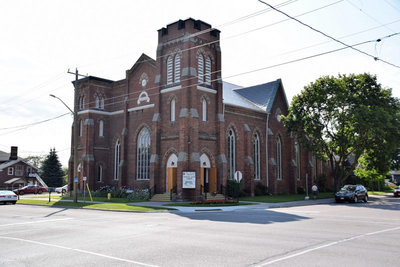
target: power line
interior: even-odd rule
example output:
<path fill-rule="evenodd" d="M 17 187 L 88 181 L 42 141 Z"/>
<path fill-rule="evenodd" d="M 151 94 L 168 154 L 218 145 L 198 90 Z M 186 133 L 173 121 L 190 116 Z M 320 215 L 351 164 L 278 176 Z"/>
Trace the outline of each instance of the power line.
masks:
<path fill-rule="evenodd" d="M 0 128 L 0 130 L 5 130 L 16 129 L 20 130 L 23 129 L 40 124 L 53 120 L 54 120 L 67 115 L 71 113 L 63 113 L 65 114 L 58 115 L 58 116 L 47 119 L 44 120 L 31 123 L 17 126 L 10 127 Z"/>
<path fill-rule="evenodd" d="M 258 0 L 259 2 L 264 4 L 268 6 L 278 12 L 297 22 L 306 27 L 322 35 L 351 49 L 368 56 L 372 58 L 376 61 L 380 61 L 397 68 L 400 68 L 400 66 L 394 64 L 387 61 L 383 60 L 368 53 L 351 46 L 317 29 L 295 18 L 280 10 L 265 2 L 261 0 Z"/>

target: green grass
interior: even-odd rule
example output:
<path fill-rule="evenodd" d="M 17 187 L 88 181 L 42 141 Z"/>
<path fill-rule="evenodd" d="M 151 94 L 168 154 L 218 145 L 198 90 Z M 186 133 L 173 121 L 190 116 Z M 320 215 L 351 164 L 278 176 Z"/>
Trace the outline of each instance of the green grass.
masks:
<path fill-rule="evenodd" d="M 147 200 L 130 200 L 126 198 L 112 198 L 109 200 L 108 201 L 107 197 L 93 197 L 93 201 L 103 202 L 116 203 L 124 203 L 143 202 L 147 202 Z M 71 197 L 64 197 L 61 199 L 68 200 L 73 200 L 73 198 Z M 78 199 L 79 200 L 83 201 L 85 199 L 81 196 L 79 196 Z M 85 201 L 90 201 L 90 197 L 88 196 L 86 196 Z"/>
<path fill-rule="evenodd" d="M 368 194 L 371 195 L 380 195 L 389 193 L 393 193 L 394 190 L 390 190 L 386 191 L 368 191 Z"/>
<path fill-rule="evenodd" d="M 242 197 L 241 196 L 240 201 L 264 202 L 265 203 L 276 203 L 285 202 L 296 201 L 305 200 L 305 195 L 297 194 L 284 194 L 282 195 L 263 196 L 247 197 Z M 334 198 L 334 194 L 332 192 L 328 192 L 326 193 L 319 193 L 318 195 L 318 199 Z M 309 194 L 310 199 L 314 199 L 312 194 L 313 193 Z"/>
<path fill-rule="evenodd" d="M 182 202 L 180 203 L 176 203 L 164 204 L 164 206 L 170 206 L 175 207 L 173 206 L 186 207 L 220 207 L 225 206 L 223 207 L 230 206 L 249 205 L 251 205 L 256 204 L 254 203 L 216 203 L 217 204 L 212 203 L 192 204 L 189 202 Z"/>
<path fill-rule="evenodd" d="M 16 202 L 22 204 L 46 205 L 47 206 L 73 207 L 95 209 L 119 210 L 128 211 L 161 211 L 170 210 L 172 209 L 164 208 L 151 207 L 141 206 L 137 206 L 129 205 L 122 203 L 95 203 L 85 202 L 87 203 L 80 202 L 76 203 L 63 201 L 54 201 L 48 202 L 47 200 L 31 199 L 21 199 Z"/>

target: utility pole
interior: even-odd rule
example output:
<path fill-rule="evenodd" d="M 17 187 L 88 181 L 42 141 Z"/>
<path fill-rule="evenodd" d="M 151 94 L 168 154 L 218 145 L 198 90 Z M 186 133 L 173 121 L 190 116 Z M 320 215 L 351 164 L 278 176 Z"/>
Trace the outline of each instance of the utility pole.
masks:
<path fill-rule="evenodd" d="M 87 77 L 87 76 L 79 74 L 77 68 L 76 69 L 75 73 L 68 70 L 69 75 L 70 74 L 75 74 L 74 93 L 74 98 L 73 119 L 73 151 L 74 149 L 73 158 L 74 163 L 73 166 L 74 170 L 73 171 L 73 202 L 77 204 L 78 177 L 77 176 L 78 154 L 78 133 L 79 135 L 78 126 L 77 116 L 78 108 L 78 87 L 77 89 L 78 83 L 78 77 L 80 76 Z"/>

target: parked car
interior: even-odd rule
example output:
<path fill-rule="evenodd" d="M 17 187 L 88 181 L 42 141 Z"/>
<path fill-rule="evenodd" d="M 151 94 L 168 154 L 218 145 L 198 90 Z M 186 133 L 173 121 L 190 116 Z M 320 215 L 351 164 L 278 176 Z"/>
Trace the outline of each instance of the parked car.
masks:
<path fill-rule="evenodd" d="M 7 190 L 2 190 L 4 191 L 0 191 L 0 203 L 6 204 L 9 203 L 16 204 L 17 200 L 17 196 L 14 192 Z"/>
<path fill-rule="evenodd" d="M 20 195 L 32 193 L 36 194 L 40 194 L 47 191 L 47 189 L 45 187 L 36 185 L 30 185 L 17 189 L 13 190 L 14 192 L 15 193 Z"/>
<path fill-rule="evenodd" d="M 398 186 L 398 187 L 394 189 L 393 196 L 396 197 L 400 197 L 400 186 Z"/>
<path fill-rule="evenodd" d="M 364 203 L 368 201 L 368 194 L 367 190 L 364 186 L 360 185 L 344 185 L 337 193 L 336 191 L 335 198 L 336 202 L 352 202 L 356 203 L 363 199 Z"/>
<path fill-rule="evenodd" d="M 68 190 L 68 184 L 65 185 L 61 187 L 57 187 L 55 190 L 55 192 L 65 194 Z"/>

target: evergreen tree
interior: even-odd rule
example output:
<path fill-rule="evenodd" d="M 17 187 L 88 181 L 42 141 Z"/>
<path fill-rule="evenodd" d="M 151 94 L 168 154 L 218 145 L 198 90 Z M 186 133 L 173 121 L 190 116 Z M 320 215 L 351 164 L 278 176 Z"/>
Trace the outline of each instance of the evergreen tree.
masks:
<path fill-rule="evenodd" d="M 41 177 L 48 187 L 58 187 L 63 185 L 63 181 L 64 171 L 62 170 L 62 166 L 60 162 L 56 153 L 55 148 L 51 149 L 50 148 L 50 153 L 46 157 L 41 167 Z"/>

